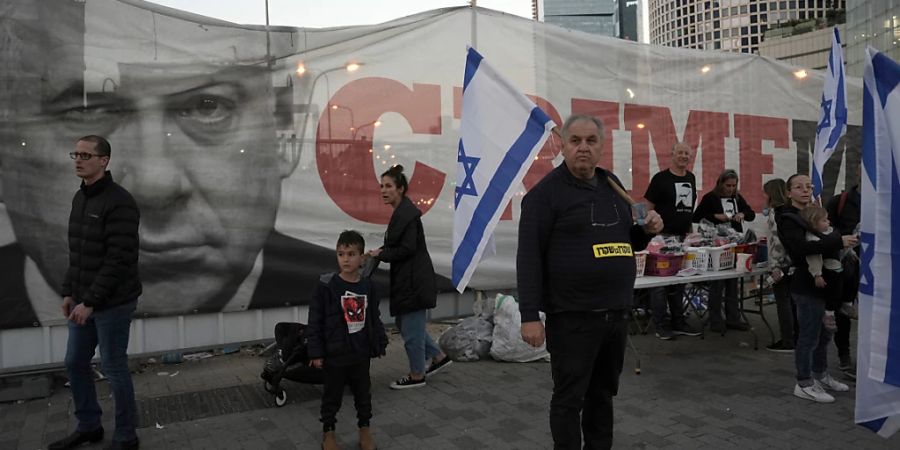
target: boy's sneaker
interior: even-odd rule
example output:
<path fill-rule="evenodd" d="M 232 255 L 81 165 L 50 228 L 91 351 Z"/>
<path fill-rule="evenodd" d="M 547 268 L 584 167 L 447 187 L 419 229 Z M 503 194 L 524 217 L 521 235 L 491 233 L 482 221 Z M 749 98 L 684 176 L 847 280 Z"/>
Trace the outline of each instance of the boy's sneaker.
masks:
<path fill-rule="evenodd" d="M 694 328 L 686 322 L 682 322 L 682 323 L 674 325 L 672 331 L 675 335 L 692 336 L 700 336 L 702 333 Z"/>
<path fill-rule="evenodd" d="M 453 361 L 449 356 L 445 356 L 444 359 L 437 363 L 432 362 L 427 369 L 425 375 L 426 378 L 431 376 L 442 370 L 444 368 L 450 365 Z"/>
<path fill-rule="evenodd" d="M 828 314 L 826 313 L 823 317 L 823 324 L 826 330 L 832 333 L 836 332 L 837 328 L 836 320 L 833 314 Z"/>
<path fill-rule="evenodd" d="M 411 377 L 407 375 L 391 383 L 389 387 L 396 390 L 423 387 L 426 383 L 424 378 L 417 380 L 412 379 Z"/>
<path fill-rule="evenodd" d="M 767 346 L 766 349 L 773 352 L 780 353 L 794 353 L 794 348 L 785 344 L 782 340 L 776 342 Z"/>
<path fill-rule="evenodd" d="M 656 337 L 661 340 L 671 340 L 676 339 L 673 330 L 668 327 L 658 327 L 655 333 Z"/>
<path fill-rule="evenodd" d="M 826 372 L 822 379 L 816 379 L 814 382 L 820 385 L 823 389 L 839 392 L 844 392 L 849 391 L 849 386 L 836 380 L 828 373 Z"/>
<path fill-rule="evenodd" d="M 335 435 L 335 430 L 324 432 L 322 442 L 321 448 L 324 450 L 338 450 L 339 448 Z"/>
<path fill-rule="evenodd" d="M 814 401 L 820 403 L 832 403 L 835 401 L 834 397 L 827 393 L 823 389 L 819 384 L 814 382 L 812 386 L 803 387 L 798 384 L 795 386 L 793 394 L 797 397 L 808 400 Z"/>
<path fill-rule="evenodd" d="M 377 447 L 368 426 L 359 428 L 359 450 L 376 450 Z"/>

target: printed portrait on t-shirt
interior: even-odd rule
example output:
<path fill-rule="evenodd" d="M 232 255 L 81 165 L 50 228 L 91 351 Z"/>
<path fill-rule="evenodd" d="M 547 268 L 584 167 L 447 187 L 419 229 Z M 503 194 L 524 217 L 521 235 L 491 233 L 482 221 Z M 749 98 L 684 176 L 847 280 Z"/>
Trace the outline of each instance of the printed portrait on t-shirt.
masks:
<path fill-rule="evenodd" d="M 674 185 L 676 198 L 675 203 L 676 212 L 692 212 L 694 206 L 693 185 L 689 182 L 676 182 Z"/>
<path fill-rule="evenodd" d="M 734 216 L 737 212 L 737 208 L 736 204 L 735 199 L 731 198 L 723 198 L 721 200 L 724 214 L 730 218 Z"/>
<path fill-rule="evenodd" d="M 367 295 L 359 295 L 347 290 L 341 298 L 341 303 L 344 313 L 344 317 L 347 324 L 349 333 L 355 333 L 363 329 L 365 324 L 365 316 L 367 300 Z"/>

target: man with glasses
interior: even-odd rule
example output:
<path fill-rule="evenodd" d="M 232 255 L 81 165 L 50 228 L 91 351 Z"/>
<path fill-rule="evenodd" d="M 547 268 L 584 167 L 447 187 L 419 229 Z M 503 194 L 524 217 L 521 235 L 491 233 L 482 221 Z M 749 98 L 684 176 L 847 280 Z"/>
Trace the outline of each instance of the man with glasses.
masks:
<path fill-rule="evenodd" d="M 0 152 L 0 194 L 9 220 L 0 212 L 0 286 L 0 329 L 59 322 L 58 294 L 65 268 L 65 218 L 72 187 L 57 175 L 69 163 L 61 149 L 85 133 L 104 135 L 117 146 L 116 180 L 131 192 L 142 212 L 140 269 L 145 292 L 137 314 L 176 315 L 306 304 L 320 273 L 332 270 L 333 251 L 274 231 L 283 180 L 296 169 L 300 150 L 279 143 L 278 130 L 294 131 L 292 113 L 279 113 L 280 100 L 273 85 L 273 73 L 266 63 L 266 32 L 258 29 L 224 26 L 221 22 L 179 18 L 165 8 L 151 13 L 124 2 L 76 2 L 66 1 L 19 2 L 0 23 L 7 39 L 3 83 L 0 87 L 0 132 L 4 137 Z M 272 31 L 272 50 L 287 55 L 286 38 Z"/>
<path fill-rule="evenodd" d="M 91 362 L 96 346 L 100 348 L 102 368 L 108 379 L 115 402 L 115 431 L 111 448 L 137 449 L 139 444 L 135 431 L 137 416 L 134 390 L 128 366 L 127 355 L 131 318 L 143 289 L 138 274 L 140 212 L 134 199 L 128 191 L 115 182 L 107 168 L 111 155 L 110 143 L 102 137 L 91 135 L 80 138 L 70 156 L 74 160 L 75 172 L 82 182 L 72 201 L 68 230 L 68 267 L 62 283 L 62 312 L 68 321 L 68 342 L 65 361 L 71 387 L 75 412 L 78 423 L 76 430 L 68 436 L 49 445 L 50 450 L 74 448 L 84 443 L 101 441 L 104 435 Z"/>
<path fill-rule="evenodd" d="M 611 448 L 613 433 L 613 396 L 617 394 L 627 340 L 627 321 L 632 305 L 636 268 L 633 252 L 645 248 L 652 235 L 662 230 L 664 222 L 655 211 L 648 211 L 644 225 L 636 225 L 620 182 L 614 174 L 597 166 L 601 156 L 604 130 L 601 120 L 588 115 L 572 115 L 561 129 L 564 162 L 548 174 L 523 197 L 518 240 L 517 273 L 522 338 L 532 346 L 542 346 L 545 339 L 545 328 L 540 319 L 540 310 L 546 313 L 546 337 L 554 385 L 550 408 L 550 425 L 555 449 L 580 449 L 582 435 L 587 449 Z"/>

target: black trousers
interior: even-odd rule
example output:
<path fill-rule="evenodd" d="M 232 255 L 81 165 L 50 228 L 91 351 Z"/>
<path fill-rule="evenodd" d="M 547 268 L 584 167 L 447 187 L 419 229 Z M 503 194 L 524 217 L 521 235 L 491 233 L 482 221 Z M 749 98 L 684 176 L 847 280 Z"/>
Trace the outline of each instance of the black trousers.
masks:
<path fill-rule="evenodd" d="M 354 403 L 357 413 L 358 427 L 368 426 L 372 416 L 371 385 L 369 373 L 370 365 L 370 360 L 367 358 L 362 361 L 350 364 L 329 364 L 327 358 L 324 367 L 324 373 L 325 379 L 320 413 L 324 431 L 334 430 L 336 422 L 336 415 L 341 406 L 345 386 L 349 386 L 354 398 Z"/>
<path fill-rule="evenodd" d="M 840 358 L 848 358 L 852 353 L 850 347 L 851 319 L 847 316 L 839 312 L 835 314 L 837 326 L 837 330 L 834 335 L 834 341 Z M 844 264 L 842 291 L 842 301 L 848 303 L 857 301 L 859 285 L 859 265 L 857 264 Z"/>
<path fill-rule="evenodd" d="M 613 398 L 618 392 L 619 377 L 622 371 L 627 340 L 627 312 L 580 312 L 559 312 L 548 315 L 546 323 L 547 348 L 551 355 L 551 368 L 554 385 L 550 408 L 550 425 L 555 449 L 580 450 L 582 434 L 584 438 L 584 449 L 608 449 L 612 447 L 613 433 Z"/>
<path fill-rule="evenodd" d="M 683 305 L 684 289 L 684 284 L 676 284 L 650 289 L 651 307 L 654 323 L 658 327 L 662 327 L 667 326 L 665 321 L 667 309 L 670 316 L 670 323 L 672 327 L 679 327 L 685 322 Z"/>

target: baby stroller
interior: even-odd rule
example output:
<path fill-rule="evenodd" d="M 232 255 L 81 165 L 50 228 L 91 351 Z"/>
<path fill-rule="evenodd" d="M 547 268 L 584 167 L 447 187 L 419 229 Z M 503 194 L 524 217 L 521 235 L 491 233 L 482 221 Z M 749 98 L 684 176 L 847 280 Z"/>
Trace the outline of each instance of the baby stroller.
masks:
<path fill-rule="evenodd" d="M 276 349 L 274 353 L 266 362 L 260 376 L 264 381 L 264 389 L 275 396 L 275 403 L 277 407 L 285 406 L 287 399 L 287 393 L 280 385 L 281 380 L 285 379 L 300 383 L 311 384 L 323 384 L 324 377 L 323 370 L 315 368 L 310 366 L 307 348 L 307 339 L 305 335 L 306 325 L 299 323 L 281 322 L 276 324 L 274 331 L 276 342 Z"/>

